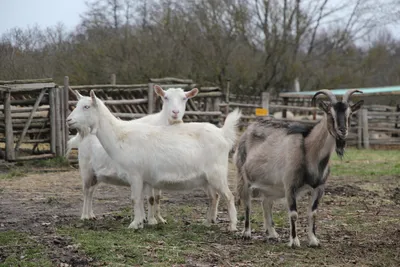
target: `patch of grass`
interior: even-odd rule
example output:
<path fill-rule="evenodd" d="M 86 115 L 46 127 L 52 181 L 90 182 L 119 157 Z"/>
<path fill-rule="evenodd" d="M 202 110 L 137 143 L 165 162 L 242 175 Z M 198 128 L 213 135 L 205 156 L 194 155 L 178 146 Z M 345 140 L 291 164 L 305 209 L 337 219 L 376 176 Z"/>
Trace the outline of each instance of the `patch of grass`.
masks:
<path fill-rule="evenodd" d="M 400 176 L 400 150 L 359 150 L 354 148 L 346 149 L 346 153 L 342 160 L 335 154 L 332 158 L 332 166 L 331 173 L 335 176 L 351 176 L 369 179 L 378 178 L 382 176 Z"/>
<path fill-rule="evenodd" d="M 201 258 L 203 251 L 198 247 L 202 247 L 210 241 L 217 239 L 226 234 L 219 231 L 215 231 L 215 227 L 206 227 L 200 223 L 196 224 L 186 223 L 184 221 L 174 222 L 174 217 L 170 216 L 166 218 L 169 223 L 165 225 L 147 226 L 139 231 L 128 229 L 126 222 L 122 225 L 120 221 L 105 220 L 101 222 L 100 230 L 98 226 L 99 222 L 84 222 L 82 228 L 77 228 L 73 226 L 63 227 L 57 230 L 59 234 L 69 236 L 73 238 L 75 242 L 80 244 L 86 254 L 94 258 L 98 261 L 105 262 L 111 264 L 145 265 L 170 266 L 174 264 L 184 264 L 187 258 Z M 186 214 L 187 208 L 177 210 L 177 211 Z"/>
<path fill-rule="evenodd" d="M 3 174 L 0 174 L 0 179 L 11 179 L 19 177 L 22 177 L 26 175 L 26 173 L 22 170 L 15 169 L 11 169 L 11 170 Z"/>
<path fill-rule="evenodd" d="M 8 231 L 6 232 L 0 232 L 0 241 L 1 247 L 0 252 L 0 266 L 45 266 L 52 266 L 52 262 L 50 260 L 47 256 L 45 249 L 42 245 L 31 239 L 26 234 L 18 232 L 12 231 Z"/>
<path fill-rule="evenodd" d="M 69 164 L 68 160 L 64 157 L 55 157 L 50 159 L 38 160 L 30 161 L 25 163 L 24 166 L 29 167 L 37 167 L 52 168 L 56 168 L 67 167 L 70 165 Z"/>

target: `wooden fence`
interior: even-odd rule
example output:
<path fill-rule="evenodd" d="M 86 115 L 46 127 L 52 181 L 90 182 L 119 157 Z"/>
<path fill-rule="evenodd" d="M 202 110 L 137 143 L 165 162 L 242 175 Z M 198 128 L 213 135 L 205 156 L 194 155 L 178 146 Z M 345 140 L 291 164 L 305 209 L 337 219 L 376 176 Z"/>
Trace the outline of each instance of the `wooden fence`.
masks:
<path fill-rule="evenodd" d="M 83 95 L 88 95 L 90 90 L 94 90 L 99 98 L 103 100 L 114 115 L 124 120 L 130 120 L 160 111 L 162 105 L 159 97 L 155 95 L 153 88 L 154 84 L 158 84 L 165 89 L 181 87 L 187 90 L 195 87 L 199 88 L 199 94 L 188 101 L 184 121 L 188 122 L 193 121 L 210 122 L 221 126 L 227 113 L 238 106 L 242 111 L 243 115 L 240 125 L 242 130 L 256 118 L 255 109 L 260 108 L 268 109 L 269 113 L 280 112 L 284 121 L 293 121 L 311 124 L 317 123 L 317 116 L 323 113 L 311 105 L 309 100 L 292 100 L 270 99 L 269 93 L 263 93 L 259 96 L 242 96 L 229 93 L 229 82 L 224 94 L 219 87 L 202 87 L 191 80 L 172 78 L 150 79 L 148 83 L 120 85 L 116 83 L 116 76 L 112 74 L 110 84 L 96 85 L 70 85 L 68 76 L 64 78 L 63 86 L 59 86 L 50 79 L 6 81 L 0 81 L 0 156 L 8 161 L 13 161 L 63 156 L 66 151 L 66 143 L 73 131 L 69 131 L 65 122 L 69 113 L 76 104 L 77 100 L 73 90 L 77 90 Z M 371 105 L 365 107 L 357 113 L 351 121 L 351 130 L 349 134 L 349 144 L 367 148 L 374 145 L 400 145 L 400 107 Z M 294 114 L 294 118 L 287 118 L 287 110 Z"/>
<path fill-rule="evenodd" d="M 62 156 L 65 151 L 65 145 L 68 135 L 64 122 L 67 115 L 67 104 L 66 91 L 59 87 L 50 79 L 42 79 L 38 80 L 26 80 L 0 81 L 0 92 L 2 101 L 0 103 L 0 121 L 5 123 L 0 123 L 0 150 L 5 149 L 1 156 L 8 161 L 14 161 L 45 158 L 56 156 Z"/>

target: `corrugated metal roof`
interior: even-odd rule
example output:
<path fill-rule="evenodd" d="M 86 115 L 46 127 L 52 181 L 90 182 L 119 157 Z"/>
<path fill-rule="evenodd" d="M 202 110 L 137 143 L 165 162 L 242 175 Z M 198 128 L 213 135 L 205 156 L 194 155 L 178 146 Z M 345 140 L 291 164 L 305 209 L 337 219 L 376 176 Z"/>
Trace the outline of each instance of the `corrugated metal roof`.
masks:
<path fill-rule="evenodd" d="M 340 95 L 338 96 L 344 95 L 347 90 L 352 89 L 357 89 L 362 90 L 363 94 L 356 93 L 355 95 L 368 95 L 366 96 L 375 95 L 387 95 L 400 94 L 400 86 L 388 86 L 386 87 L 379 87 L 359 88 L 339 89 L 335 89 L 329 90 L 335 95 Z M 303 91 L 301 92 L 290 92 L 280 93 L 280 97 L 287 97 L 308 98 L 313 96 L 316 92 L 317 91 Z"/>

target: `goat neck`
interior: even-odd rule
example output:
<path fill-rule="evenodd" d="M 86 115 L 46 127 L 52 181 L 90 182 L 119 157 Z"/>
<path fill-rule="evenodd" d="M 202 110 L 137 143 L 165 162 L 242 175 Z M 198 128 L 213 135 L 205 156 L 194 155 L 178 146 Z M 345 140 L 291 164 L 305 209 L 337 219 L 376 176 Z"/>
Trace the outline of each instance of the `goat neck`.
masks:
<path fill-rule="evenodd" d="M 335 137 L 334 137 L 328 132 L 327 117 L 325 113 L 324 116 L 319 123 L 317 123 L 309 135 L 305 138 L 304 142 L 306 155 L 307 166 L 313 166 L 309 171 L 316 174 L 320 171 L 317 166 L 312 165 L 318 164 L 325 159 L 328 160 L 332 152 L 334 151 L 336 143 Z"/>
<path fill-rule="evenodd" d="M 112 114 L 108 109 L 102 102 L 98 101 L 98 105 L 97 109 L 98 111 L 99 119 L 94 130 L 95 133 L 101 144 L 111 158 L 114 158 L 120 156 L 118 153 L 115 152 L 118 150 L 113 149 L 118 142 L 122 142 L 127 138 L 127 134 L 122 131 L 118 126 L 122 122 L 112 115 Z"/>

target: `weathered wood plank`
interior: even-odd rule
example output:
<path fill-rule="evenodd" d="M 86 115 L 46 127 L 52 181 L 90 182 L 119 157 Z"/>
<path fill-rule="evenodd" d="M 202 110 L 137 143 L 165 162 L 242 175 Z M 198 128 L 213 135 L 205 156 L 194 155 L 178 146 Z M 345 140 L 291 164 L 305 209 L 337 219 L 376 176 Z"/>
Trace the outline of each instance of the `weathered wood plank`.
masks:
<path fill-rule="evenodd" d="M 192 84 L 193 82 L 193 80 L 189 79 L 182 79 L 171 77 L 165 77 L 163 78 L 151 78 L 148 80 L 152 83 L 161 83 L 168 82 L 188 84 Z"/>
<path fill-rule="evenodd" d="M 5 120 L 4 119 L 5 125 L 5 139 L 6 137 L 5 146 L 5 157 L 7 161 L 14 161 L 15 159 L 14 141 L 13 128 L 11 113 L 11 93 L 9 92 L 5 92 L 4 106 L 4 110 Z"/>
<path fill-rule="evenodd" d="M 129 105 L 143 104 L 148 103 L 148 100 L 146 99 L 133 99 L 131 100 L 102 100 L 103 103 L 107 105 L 122 105 L 131 104 Z M 68 101 L 69 105 L 76 105 L 78 101 Z"/>
<path fill-rule="evenodd" d="M 6 85 L 10 87 L 12 93 L 15 92 L 23 92 L 38 91 L 47 88 L 52 88 L 56 86 L 56 84 L 52 82 L 50 83 L 40 83 L 24 84 Z"/>
<path fill-rule="evenodd" d="M 53 82 L 53 79 L 51 78 L 44 78 L 42 79 L 35 79 L 17 80 L 0 80 L 0 84 L 22 84 L 39 83 L 48 83 Z"/>
<path fill-rule="evenodd" d="M 22 156 L 17 158 L 16 161 L 22 161 L 36 159 L 45 159 L 54 157 L 54 155 L 52 154 L 42 154 L 38 155 L 24 156 Z"/>
<path fill-rule="evenodd" d="M 55 95 L 55 89 L 49 89 L 49 90 L 50 114 L 50 140 L 51 138 L 50 145 L 50 149 L 51 153 L 56 154 L 56 144 L 57 140 L 56 129 L 56 110 L 55 106 L 56 104 L 55 100 L 56 94 Z"/>
<path fill-rule="evenodd" d="M 82 90 L 101 89 L 140 89 L 145 88 L 149 85 L 147 84 L 134 84 L 122 85 L 120 84 L 116 85 L 108 84 L 104 84 L 102 85 L 70 85 L 70 88 L 73 90 Z"/>
<path fill-rule="evenodd" d="M 42 89 L 34 105 L 23 130 L 19 139 L 15 147 L 15 151 L 19 152 L 18 151 L 21 144 L 31 123 L 35 112 L 39 105 L 43 97 L 47 90 L 48 89 Z"/>

